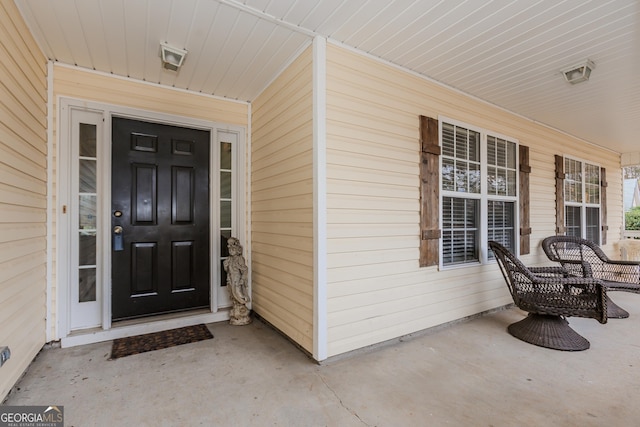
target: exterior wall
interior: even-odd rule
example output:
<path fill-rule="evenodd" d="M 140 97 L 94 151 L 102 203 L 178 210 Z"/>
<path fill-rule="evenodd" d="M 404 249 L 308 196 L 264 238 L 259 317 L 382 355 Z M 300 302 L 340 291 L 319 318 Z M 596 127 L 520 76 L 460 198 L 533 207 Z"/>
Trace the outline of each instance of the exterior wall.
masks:
<path fill-rule="evenodd" d="M 46 293 L 46 218 L 47 194 L 47 61 L 34 41 L 13 2 L 0 2 L 0 51 L 3 59 L 0 65 L 0 346 L 10 346 L 12 356 L 0 369 L 0 401 L 2 401 L 45 343 Z"/>
<path fill-rule="evenodd" d="M 313 199 L 312 50 L 310 47 L 298 58 L 252 103 L 252 186 L 252 281 L 253 309 L 264 318 L 309 352 L 313 350 Z"/>
<path fill-rule="evenodd" d="M 55 65 L 53 75 L 53 85 L 54 99 L 53 114 L 54 132 L 53 161 L 51 165 L 54 169 L 53 178 L 52 216 L 54 220 L 53 231 L 52 297 L 50 301 L 52 309 L 52 336 L 61 336 L 56 329 L 57 321 L 55 312 L 57 291 L 56 266 L 58 260 L 56 243 L 57 241 L 55 220 L 58 214 L 57 191 L 57 175 L 58 131 L 59 97 L 67 97 L 180 116 L 248 127 L 248 104 L 235 102 L 198 94 L 116 77 L 72 67 Z"/>
<path fill-rule="evenodd" d="M 609 185 L 607 195 L 609 243 L 619 240 L 622 220 L 622 194 L 619 156 L 406 72 L 334 45 L 329 45 L 327 51 L 327 228 L 328 357 L 495 308 L 512 302 L 496 264 L 441 270 L 436 267 L 419 268 L 419 151 L 419 114 L 436 118 L 441 115 L 510 136 L 530 147 L 530 178 L 531 208 L 531 254 L 521 257 L 526 264 L 543 264 L 547 262 L 540 245 L 542 238 L 555 233 L 555 185 L 554 154 L 573 155 L 606 167 Z"/>

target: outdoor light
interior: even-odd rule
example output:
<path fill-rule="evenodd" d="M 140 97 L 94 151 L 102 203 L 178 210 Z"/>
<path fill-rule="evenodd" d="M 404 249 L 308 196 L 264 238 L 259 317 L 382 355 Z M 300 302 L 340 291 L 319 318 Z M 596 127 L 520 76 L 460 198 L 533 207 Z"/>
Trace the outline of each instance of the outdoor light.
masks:
<path fill-rule="evenodd" d="M 163 64 L 163 68 L 173 71 L 177 71 L 182 65 L 184 61 L 187 51 L 183 49 L 173 47 L 161 41 L 160 46 L 161 53 L 160 54 Z"/>
<path fill-rule="evenodd" d="M 591 72 L 595 67 L 595 65 L 592 61 L 588 60 L 580 64 L 562 70 L 563 75 L 566 81 L 572 84 L 576 84 L 588 80 L 590 76 Z"/>

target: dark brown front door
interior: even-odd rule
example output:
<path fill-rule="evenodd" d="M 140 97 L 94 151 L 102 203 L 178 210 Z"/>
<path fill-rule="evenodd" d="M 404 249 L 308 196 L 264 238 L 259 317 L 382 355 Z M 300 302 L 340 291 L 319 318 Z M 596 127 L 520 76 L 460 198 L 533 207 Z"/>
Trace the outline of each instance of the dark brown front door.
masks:
<path fill-rule="evenodd" d="M 112 121 L 112 199 L 111 222 L 112 252 L 112 320 L 118 320 L 207 307 L 210 303 L 209 262 L 209 154 L 210 132 L 114 117 Z"/>

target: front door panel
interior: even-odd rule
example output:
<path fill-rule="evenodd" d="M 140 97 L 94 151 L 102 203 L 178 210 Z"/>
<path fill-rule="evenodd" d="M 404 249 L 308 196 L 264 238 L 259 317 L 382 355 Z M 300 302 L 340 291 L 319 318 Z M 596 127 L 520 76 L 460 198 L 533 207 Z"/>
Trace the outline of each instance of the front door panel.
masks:
<path fill-rule="evenodd" d="M 112 320 L 118 320 L 206 307 L 210 307 L 209 200 L 209 153 L 210 135 L 208 131 L 197 130 L 120 118 L 112 118 L 112 216 L 111 220 L 112 240 Z"/>

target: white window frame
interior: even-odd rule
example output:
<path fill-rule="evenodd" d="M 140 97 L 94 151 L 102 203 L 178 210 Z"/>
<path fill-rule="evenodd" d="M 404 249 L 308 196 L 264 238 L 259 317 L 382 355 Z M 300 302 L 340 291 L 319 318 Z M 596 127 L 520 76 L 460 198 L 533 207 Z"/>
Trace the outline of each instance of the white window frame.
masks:
<path fill-rule="evenodd" d="M 443 249 L 444 237 L 439 238 L 439 269 L 444 270 L 472 267 L 496 262 L 489 258 L 488 237 L 488 200 L 514 202 L 514 228 L 513 232 L 514 246 L 513 251 L 515 255 L 519 257 L 519 237 L 518 233 L 520 221 L 520 212 L 519 205 L 520 201 L 519 188 L 519 141 L 515 138 L 457 120 L 446 117 L 438 116 L 438 126 L 439 144 L 442 148 L 442 127 L 444 123 L 462 127 L 480 133 L 480 193 L 469 193 L 452 191 L 443 189 L 443 173 L 439 173 L 439 179 L 440 199 L 439 203 L 440 209 L 439 227 L 443 231 L 443 210 L 445 197 L 480 199 L 479 239 L 478 246 L 479 250 L 478 261 L 454 264 L 444 264 Z M 487 169 L 488 165 L 487 146 L 487 139 L 488 135 L 515 143 L 516 180 L 515 184 L 516 188 L 515 196 L 488 195 Z M 439 157 L 439 168 L 442 172 L 443 156 L 442 153 Z"/>
<path fill-rule="evenodd" d="M 600 245 L 602 240 L 602 191 L 600 182 L 602 181 L 601 169 L 601 165 L 595 162 L 569 155 L 563 155 L 563 169 L 565 172 L 565 179 L 563 182 L 563 197 L 564 203 L 563 210 L 565 229 L 567 229 L 567 206 L 580 208 L 580 237 L 587 239 L 587 208 L 598 208 L 598 240 L 596 244 Z M 581 163 L 582 180 L 581 182 L 582 202 L 577 202 L 569 201 L 566 192 L 566 161 L 567 159 Z M 587 197 L 586 166 L 587 164 L 598 168 L 598 204 L 586 202 Z"/>

